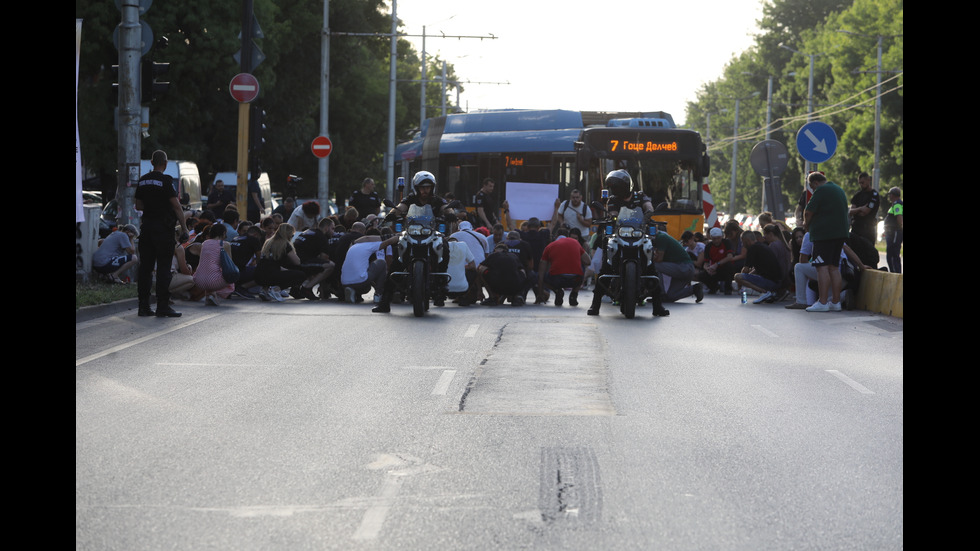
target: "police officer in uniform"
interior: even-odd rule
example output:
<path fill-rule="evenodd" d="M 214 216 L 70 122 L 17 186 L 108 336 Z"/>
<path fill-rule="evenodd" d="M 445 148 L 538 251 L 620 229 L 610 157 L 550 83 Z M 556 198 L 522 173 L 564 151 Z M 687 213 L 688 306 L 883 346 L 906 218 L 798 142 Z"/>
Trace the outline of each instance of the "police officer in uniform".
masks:
<path fill-rule="evenodd" d="M 851 232 L 869 240 L 873 245 L 876 241 L 877 225 L 877 215 L 880 205 L 880 199 L 879 192 L 873 188 L 871 177 L 866 173 L 860 173 L 858 180 L 860 190 L 852 197 L 849 212 L 851 220 Z"/>
<path fill-rule="evenodd" d="M 357 209 L 361 220 L 370 214 L 379 215 L 382 201 L 379 195 L 375 190 L 375 184 L 374 180 L 370 178 L 366 178 L 362 183 L 362 189 L 353 191 L 348 201 L 348 205 L 355 207 Z"/>
<path fill-rule="evenodd" d="M 607 202 L 606 210 L 610 217 L 616 217 L 622 208 L 641 209 L 647 215 L 651 214 L 654 210 L 651 199 L 640 191 L 634 192 L 632 178 L 625 169 L 617 169 L 608 173 L 604 181 L 604 187 L 609 190 L 610 195 Z M 669 316 L 669 311 L 663 307 L 663 291 L 660 285 L 652 285 L 651 292 L 653 316 Z M 593 297 L 593 301 L 587 315 L 598 315 L 603 294 L 602 285 L 597 282 Z M 603 248 L 603 260 L 599 275 L 615 272 L 618 268 L 610 266 L 605 257 L 605 236 L 597 248 Z M 644 275 L 658 275 L 653 264 L 645 269 Z"/>
<path fill-rule="evenodd" d="M 135 208 L 142 212 L 139 252 L 141 261 L 138 273 L 138 316 L 177 317 L 181 315 L 169 305 L 172 261 L 176 244 L 174 230 L 176 225 L 180 226 L 182 240 L 187 238 L 188 232 L 172 177 L 164 173 L 168 160 L 165 151 L 157 150 L 152 154 L 151 163 L 153 170 L 140 178 L 135 193 Z M 154 269 L 156 273 L 156 292 L 157 308 L 154 313 L 150 305 L 150 294 Z"/>
<path fill-rule="evenodd" d="M 429 205 L 435 217 L 450 219 L 454 214 L 453 209 L 448 207 L 448 201 L 436 194 L 436 180 L 434 175 L 427 171 L 419 171 L 413 176 L 412 183 L 413 192 L 402 200 L 395 208 L 402 216 L 406 215 L 411 205 L 423 206 Z M 394 290 L 394 285 L 385 284 L 380 303 L 371 310 L 376 313 L 388 313 Z M 442 306 L 448 289 L 433 289 L 434 306 Z M 440 265 L 433 267 L 435 272 L 444 273 L 448 271 L 449 255 L 447 250 Z M 404 270 L 400 259 L 396 258 L 389 270 L 389 277 L 392 272 Z"/>

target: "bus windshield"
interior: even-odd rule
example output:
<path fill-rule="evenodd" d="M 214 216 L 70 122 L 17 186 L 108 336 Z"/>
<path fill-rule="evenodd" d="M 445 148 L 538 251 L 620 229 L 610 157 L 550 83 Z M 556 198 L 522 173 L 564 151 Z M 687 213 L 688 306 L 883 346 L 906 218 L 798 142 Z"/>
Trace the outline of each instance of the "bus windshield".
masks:
<path fill-rule="evenodd" d="M 707 159 L 704 146 L 696 132 L 680 129 L 659 129 L 607 128 L 590 128 L 583 131 L 577 154 L 579 167 L 587 172 L 586 179 L 590 187 L 601 189 L 604 176 L 613 170 L 625 169 L 633 179 L 634 192 L 642 193 L 650 198 L 656 212 L 669 212 L 699 214 L 703 212 L 701 183 L 706 175 Z"/>
<path fill-rule="evenodd" d="M 596 182 L 601 182 L 605 175 L 612 170 L 623 169 L 627 170 L 633 179 L 634 190 L 649 196 L 656 211 L 687 211 L 700 212 L 702 208 L 700 186 L 695 176 L 694 162 L 687 160 L 676 161 L 656 159 L 635 158 L 618 160 L 610 159 L 597 159 L 590 179 L 597 178 Z"/>

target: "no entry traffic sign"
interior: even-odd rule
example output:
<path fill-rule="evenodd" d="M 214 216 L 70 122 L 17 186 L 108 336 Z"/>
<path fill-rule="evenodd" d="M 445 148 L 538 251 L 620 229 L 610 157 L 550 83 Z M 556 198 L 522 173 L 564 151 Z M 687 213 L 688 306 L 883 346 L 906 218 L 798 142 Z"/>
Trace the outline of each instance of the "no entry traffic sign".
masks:
<path fill-rule="evenodd" d="M 313 140 L 311 148 L 314 155 L 319 158 L 324 158 L 330 155 L 332 148 L 332 143 L 328 137 L 324 136 L 318 136 Z"/>
<path fill-rule="evenodd" d="M 256 99 L 259 92 L 259 84 L 256 78 L 252 75 L 248 73 L 239 73 L 230 81 L 229 90 L 233 98 L 241 103 L 248 103 Z"/>

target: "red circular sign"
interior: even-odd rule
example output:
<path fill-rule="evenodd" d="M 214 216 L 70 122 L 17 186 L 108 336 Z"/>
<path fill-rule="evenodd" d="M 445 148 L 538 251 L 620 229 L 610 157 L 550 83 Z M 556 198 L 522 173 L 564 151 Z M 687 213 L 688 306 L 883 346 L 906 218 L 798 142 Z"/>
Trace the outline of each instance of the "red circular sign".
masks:
<path fill-rule="evenodd" d="M 314 155 L 319 158 L 324 158 L 330 155 L 332 148 L 332 143 L 328 137 L 324 136 L 319 136 L 313 140 L 311 148 Z"/>
<path fill-rule="evenodd" d="M 232 78 L 229 86 L 229 90 L 233 98 L 241 103 L 248 103 L 256 99 L 259 92 L 259 84 L 256 78 L 252 75 L 248 73 L 241 73 Z"/>

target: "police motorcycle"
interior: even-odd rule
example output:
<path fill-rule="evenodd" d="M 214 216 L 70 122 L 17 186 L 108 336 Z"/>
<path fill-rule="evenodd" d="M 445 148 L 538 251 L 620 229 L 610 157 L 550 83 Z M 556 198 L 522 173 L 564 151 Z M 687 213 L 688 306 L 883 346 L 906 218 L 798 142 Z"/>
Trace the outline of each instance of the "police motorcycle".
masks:
<path fill-rule="evenodd" d="M 447 222 L 435 216 L 432 207 L 427 204 L 422 206 L 413 204 L 409 206 L 407 213 L 402 218 L 401 213 L 396 207 L 390 210 L 383 223 L 390 226 L 395 234 L 400 234 L 396 247 L 395 257 L 400 263 L 401 269 L 391 272 L 388 277 L 388 285 L 393 285 L 395 289 L 385 292 L 397 292 L 409 299 L 413 307 L 414 316 L 421 317 L 429 308 L 430 297 L 439 307 L 444 299 L 443 291 L 447 288 L 451 276 L 447 273 L 438 271 L 440 266 L 447 266 L 449 250 L 446 240 Z M 450 208 L 459 202 L 454 202 L 443 208 Z"/>
<path fill-rule="evenodd" d="M 660 281 L 654 270 L 654 251 L 653 238 L 659 231 L 665 231 L 665 223 L 654 221 L 639 208 L 633 209 L 624 207 L 619 212 L 617 217 L 595 221 L 604 237 L 602 262 L 604 266 L 597 278 L 596 285 L 615 302 L 619 303 L 622 314 L 628 319 L 634 318 L 637 305 L 642 305 L 648 297 L 660 292 Z"/>

